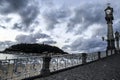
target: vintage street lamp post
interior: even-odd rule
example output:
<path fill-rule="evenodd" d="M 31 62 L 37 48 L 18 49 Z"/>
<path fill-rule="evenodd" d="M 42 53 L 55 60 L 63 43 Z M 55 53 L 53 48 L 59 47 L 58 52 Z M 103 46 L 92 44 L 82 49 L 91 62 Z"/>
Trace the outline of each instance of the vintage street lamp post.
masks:
<path fill-rule="evenodd" d="M 119 39 L 120 35 L 118 31 L 116 31 L 115 34 L 116 46 L 116 50 L 119 51 Z"/>
<path fill-rule="evenodd" d="M 108 6 L 105 10 L 105 12 L 106 16 L 105 19 L 107 22 L 108 29 L 107 27 L 108 31 L 107 29 L 107 48 L 106 52 L 109 53 L 107 52 L 111 51 L 111 55 L 115 49 L 115 42 L 113 32 L 114 34 L 113 29 L 113 25 L 112 27 L 113 21 L 111 20 L 114 20 L 113 13 L 113 9 L 112 6 L 111 8 L 109 4 Z"/>

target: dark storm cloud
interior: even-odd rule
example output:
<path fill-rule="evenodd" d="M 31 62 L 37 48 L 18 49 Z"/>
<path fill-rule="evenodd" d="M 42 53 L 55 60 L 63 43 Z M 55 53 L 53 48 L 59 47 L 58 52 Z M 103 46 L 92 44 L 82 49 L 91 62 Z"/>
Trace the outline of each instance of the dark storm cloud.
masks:
<path fill-rule="evenodd" d="M 0 13 L 4 15 L 6 14 L 13 13 L 17 13 L 21 16 L 22 20 L 22 22 L 21 23 L 25 25 L 23 26 L 21 27 L 24 27 L 25 30 L 29 29 L 30 24 L 32 24 L 36 18 L 38 16 L 39 12 L 38 4 L 33 0 L 0 0 Z"/>
<path fill-rule="evenodd" d="M 0 41 L 0 51 L 5 49 L 6 48 L 7 48 L 12 45 L 13 45 L 17 43 L 10 41 L 3 41 L 5 42 Z"/>
<path fill-rule="evenodd" d="M 100 25 L 105 26 L 106 23 L 104 19 L 104 7 L 103 5 L 98 3 L 99 4 L 90 4 L 78 7 L 77 7 L 72 10 L 69 8 L 64 9 L 63 7 L 62 7 L 58 9 L 53 9 L 50 11 L 48 11 L 44 12 L 43 17 L 46 23 L 48 31 L 49 30 L 51 30 L 55 28 L 55 26 L 60 24 L 64 22 L 68 23 L 67 24 L 67 32 L 71 32 L 72 31 L 76 33 L 76 34 L 80 34 L 90 26 L 94 24 L 102 24 Z M 83 25 L 76 30 L 78 31 L 74 31 L 74 27 L 75 29 L 77 24 L 78 26 L 78 24 L 82 24 Z M 71 16 L 72 14 L 72 18 Z"/>
<path fill-rule="evenodd" d="M 54 28 L 57 23 L 60 23 L 56 20 L 58 19 L 53 15 L 45 14 L 44 18 L 47 25 L 47 30 L 50 30 Z"/>
<path fill-rule="evenodd" d="M 71 14 L 69 9 L 66 9 L 61 8 L 57 9 L 54 9 L 48 12 L 44 12 L 43 17 L 47 25 L 47 29 L 50 30 L 54 29 L 56 24 L 58 24 L 63 23 L 60 21 L 64 21 L 64 19 L 68 18 L 70 15 Z"/>
<path fill-rule="evenodd" d="M 106 41 L 102 41 L 102 37 L 103 35 L 106 39 L 107 35 L 106 37 L 106 29 L 102 28 L 98 29 L 92 32 L 91 38 L 85 39 L 84 38 L 84 37 L 77 38 L 76 40 L 71 43 L 73 44 L 65 45 L 61 48 L 64 50 L 71 49 L 72 51 L 85 52 L 91 52 L 102 51 L 106 49 L 106 44 L 107 46 L 106 42 L 107 43 Z M 106 26 L 105 28 L 107 28 Z"/>
<path fill-rule="evenodd" d="M 105 24 L 104 20 L 105 22 L 104 17 L 104 9 L 102 5 L 100 4 L 87 4 L 89 5 L 85 5 L 80 7 L 75 8 L 73 11 L 75 15 L 71 18 L 69 23 L 68 24 L 68 32 L 73 30 L 76 26 L 78 24 L 82 24 L 82 27 L 79 27 L 78 31 L 75 33 L 80 33 L 86 29 L 90 26 L 94 24 Z"/>
<path fill-rule="evenodd" d="M 38 15 L 39 11 L 37 6 L 28 6 L 27 8 L 20 12 L 20 14 L 23 20 L 23 23 L 26 24 L 26 27 L 30 26 L 30 24 L 34 22 L 34 21 Z"/>
<path fill-rule="evenodd" d="M 35 43 L 36 41 L 36 39 L 31 37 L 32 36 L 23 35 L 20 35 L 16 36 L 16 41 L 19 43 Z"/>
<path fill-rule="evenodd" d="M 1 44 L 6 45 L 7 44 L 8 45 L 12 43 L 11 41 L 6 41 L 4 42 L 0 41 L 0 45 L 3 45 Z"/>
<path fill-rule="evenodd" d="M 29 26 L 30 27 L 23 27 L 26 26 L 21 23 L 15 23 L 13 27 L 11 28 L 19 31 L 23 30 L 21 31 L 26 31 L 33 32 L 34 30 L 35 29 Z"/>
<path fill-rule="evenodd" d="M 51 40 L 47 40 L 49 41 L 44 41 L 41 43 L 48 44 L 56 44 L 58 42 Z"/>
<path fill-rule="evenodd" d="M 63 49 L 71 48 L 73 52 L 74 51 L 79 51 L 82 52 L 80 51 L 91 52 L 102 51 L 106 49 L 106 45 L 105 47 L 106 43 L 101 40 L 97 39 L 98 38 L 86 39 L 80 39 L 82 38 L 75 40 L 70 46 L 68 45 L 64 46 Z"/>
<path fill-rule="evenodd" d="M 15 23 L 12 29 L 15 29 L 22 30 L 22 28 L 23 28 L 21 24 Z"/>
<path fill-rule="evenodd" d="M 16 41 L 20 43 L 36 43 L 38 39 L 50 38 L 50 36 L 46 34 L 40 33 L 34 33 L 36 34 L 24 35 L 19 35 L 16 37 Z"/>
<path fill-rule="evenodd" d="M 62 15 L 58 10 L 58 13 L 55 9 L 55 11 L 52 11 L 46 14 L 44 14 L 44 19 L 46 20 L 48 29 L 54 29 L 56 24 L 60 24 L 60 20 L 68 19 L 67 20 L 67 32 L 71 32 L 71 31 L 75 33 L 77 35 L 84 35 L 82 34 L 90 28 L 91 27 L 92 29 L 92 25 L 96 24 L 96 28 L 97 27 L 98 27 L 97 25 L 101 25 L 102 27 L 98 29 L 93 30 L 93 32 L 91 31 L 92 36 L 90 37 L 93 39 L 77 39 L 70 45 L 64 45 L 63 48 L 64 49 L 70 48 L 71 50 L 76 51 L 89 51 L 87 52 L 93 51 L 104 50 L 105 48 L 105 42 L 102 41 L 102 38 L 101 40 L 94 36 L 99 36 L 100 38 L 106 34 L 106 31 L 107 27 L 106 22 L 104 18 L 105 17 L 105 13 L 104 11 L 105 7 L 101 4 L 97 3 L 98 4 L 90 4 L 74 8 L 73 10 L 67 9 L 66 9 L 63 13 Z M 74 28 L 78 27 L 77 26 L 77 25 L 81 25 L 80 24 L 83 26 L 79 27 L 78 28 L 75 32 L 74 29 Z M 70 40 L 69 40 L 64 42 L 68 43 Z M 59 13 L 59 17 L 57 16 Z M 62 10 L 62 9 L 63 8 L 59 9 Z M 72 18 L 71 16 L 72 14 Z"/>
<path fill-rule="evenodd" d="M 79 35 L 83 35 L 83 33 L 89 29 L 92 25 L 97 24 L 96 26 L 96 28 L 99 23 L 103 27 L 99 29 L 95 30 L 93 29 L 92 35 L 91 39 L 87 39 L 79 38 L 74 41 L 73 42 L 72 44 L 63 46 L 63 49 L 71 48 L 71 50 L 76 51 L 88 51 L 88 52 L 92 51 L 96 51 L 105 49 L 105 42 L 102 41 L 96 37 L 94 36 L 98 35 L 100 37 L 104 36 L 106 33 L 107 26 L 106 22 L 104 18 L 105 16 L 104 11 L 105 7 L 103 3 L 104 2 L 98 3 L 89 3 L 86 5 L 85 3 L 84 5 L 79 7 L 75 7 L 74 9 L 70 9 L 71 7 L 71 6 L 68 8 L 62 7 L 58 9 L 55 8 L 54 5 L 51 0 L 42 0 L 40 1 L 45 3 L 44 4 L 43 9 L 46 5 L 47 7 L 44 12 L 40 14 L 43 18 L 45 21 L 44 25 L 45 23 L 47 26 L 47 30 L 52 30 L 57 27 L 55 26 L 59 27 L 59 25 L 65 22 L 67 25 L 67 30 L 66 34 L 68 31 L 69 33 L 72 32 L 76 34 L 74 36 Z M 33 31 L 35 28 L 29 26 L 33 23 L 35 24 L 36 20 L 37 17 L 40 12 L 39 11 L 38 4 L 32 0 L 0 0 L 0 12 L 3 16 L 4 15 L 11 13 L 17 13 L 21 16 L 22 20 L 22 22 L 20 23 L 15 23 L 13 27 L 13 29 L 23 30 L 26 31 L 28 30 Z M 54 44 L 57 42 L 48 38 L 50 38 L 50 36 L 49 35 L 38 33 L 34 33 L 36 34 L 24 35 L 19 35 L 16 37 L 16 41 L 22 43 L 35 43 L 39 39 L 47 38 L 48 40 L 49 41 L 44 41 L 42 42 L 50 44 Z M 113 15 L 115 15 L 115 21 L 117 21 L 120 17 L 119 13 L 120 9 L 118 5 L 119 5 L 119 3 L 116 5 L 114 5 L 114 12 L 117 13 Z M 113 27 L 117 30 L 120 31 L 120 22 L 116 22 Z M 65 43 L 69 43 L 71 40 L 72 39 L 69 39 L 65 40 Z M 73 30 L 76 28 L 77 28 L 77 30 Z M 9 21 L 9 19 L 5 21 Z M 4 26 L 1 28 L 5 28 Z M 44 27 L 41 25 L 40 25 L 40 26 Z M 96 33 L 100 32 L 99 33 L 99 34 Z M 83 26 L 78 26 L 81 25 Z M 65 27 L 66 27 L 66 26 L 62 26 Z M 75 37 L 71 37 L 73 38 Z M 39 21 L 38 22 L 39 24 Z"/>
<path fill-rule="evenodd" d="M 28 0 L 0 0 L 1 11 L 2 9 L 1 13 L 6 14 L 14 12 L 18 12 L 27 6 Z"/>
<path fill-rule="evenodd" d="M 1 25 L 0 24 L 0 28 L 6 29 L 6 27 Z"/>

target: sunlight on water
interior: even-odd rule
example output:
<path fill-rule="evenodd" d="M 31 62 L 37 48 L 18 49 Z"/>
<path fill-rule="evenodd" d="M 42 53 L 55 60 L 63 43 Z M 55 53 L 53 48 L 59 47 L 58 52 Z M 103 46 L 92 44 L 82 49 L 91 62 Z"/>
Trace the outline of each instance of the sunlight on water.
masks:
<path fill-rule="evenodd" d="M 10 54 L 0 53 L 0 60 L 3 60 L 7 58 L 8 59 L 13 59 L 19 57 L 16 55 Z"/>

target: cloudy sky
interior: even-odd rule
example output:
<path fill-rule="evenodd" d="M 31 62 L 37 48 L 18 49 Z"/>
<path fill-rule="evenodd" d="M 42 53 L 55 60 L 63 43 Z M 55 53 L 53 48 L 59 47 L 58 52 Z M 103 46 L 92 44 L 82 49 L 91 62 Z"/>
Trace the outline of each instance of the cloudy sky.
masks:
<path fill-rule="evenodd" d="M 113 27 L 114 25 L 114 31 L 118 30 L 120 33 L 120 14 L 120 0 L 0 0 L 0 50 L 4 50 L 7 47 L 14 44 L 21 43 L 43 43 L 55 46 L 57 46 L 62 49 L 68 52 L 74 52 L 72 53 L 79 52 L 93 52 L 101 50 L 105 50 L 106 46 L 106 42 L 101 39 L 102 35 L 106 37 L 107 30 L 107 27 L 106 22 L 104 18 L 105 17 L 104 10 L 107 6 L 108 1 L 114 9 L 114 22 Z"/>

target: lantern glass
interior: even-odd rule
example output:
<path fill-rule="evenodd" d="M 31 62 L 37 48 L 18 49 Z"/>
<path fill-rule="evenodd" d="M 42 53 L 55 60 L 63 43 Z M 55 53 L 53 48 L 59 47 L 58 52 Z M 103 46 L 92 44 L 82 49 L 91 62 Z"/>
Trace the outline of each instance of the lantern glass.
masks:
<path fill-rule="evenodd" d="M 107 14 L 111 14 L 111 10 L 109 9 L 107 10 L 106 11 Z"/>

